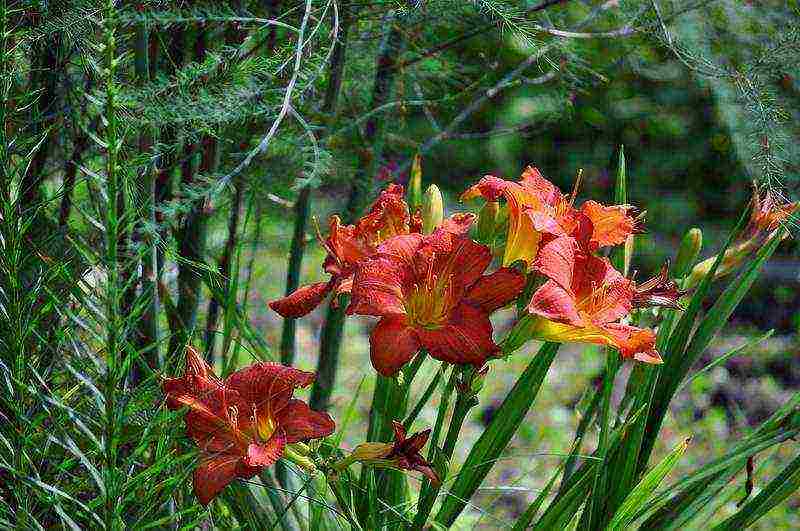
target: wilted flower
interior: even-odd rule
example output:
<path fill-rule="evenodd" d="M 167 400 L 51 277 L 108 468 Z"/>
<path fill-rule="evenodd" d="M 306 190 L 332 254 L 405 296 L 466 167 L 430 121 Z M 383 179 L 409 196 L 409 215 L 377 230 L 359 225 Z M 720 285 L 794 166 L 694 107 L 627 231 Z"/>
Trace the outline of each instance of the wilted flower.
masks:
<path fill-rule="evenodd" d="M 496 201 L 501 197 L 505 199 L 508 207 L 509 225 L 503 265 L 507 266 L 520 259 L 531 269 L 539 248 L 553 238 L 567 236 L 574 238 L 587 252 L 603 247 L 623 243 L 629 235 L 641 230 L 640 217 L 632 217 L 633 207 L 627 205 L 605 206 L 594 201 L 586 201 L 579 210 L 574 207 L 576 190 L 569 196 L 564 195 L 535 168 L 529 166 L 523 173 L 519 182 L 508 181 L 492 176 L 486 176 L 462 194 L 461 199 L 466 200 L 481 196 L 488 201 Z"/>
<path fill-rule="evenodd" d="M 680 298 L 687 293 L 685 290 L 680 289 L 675 281 L 669 278 L 669 264 L 665 263 L 660 271 L 658 275 L 640 284 L 635 283 L 632 301 L 634 307 L 663 307 L 675 309 L 681 309 L 679 302 Z"/>
<path fill-rule="evenodd" d="M 359 462 L 365 465 L 381 468 L 416 471 L 421 473 L 430 480 L 433 485 L 440 485 L 440 479 L 429 462 L 423 458 L 420 452 L 426 443 L 431 433 L 430 429 L 406 437 L 406 431 L 401 423 L 393 420 L 393 426 L 395 437 L 394 443 L 382 443 L 376 442 L 364 443 L 356 447 L 348 457 L 333 465 L 333 469 L 341 469 L 355 462 Z"/>
<path fill-rule="evenodd" d="M 759 191 L 758 186 L 754 183 L 751 201 L 751 214 L 749 222 L 741 238 L 730 246 L 723 255 L 722 260 L 715 273 L 715 279 L 728 274 L 734 270 L 769 240 L 776 236 L 782 228 L 781 224 L 788 218 L 795 213 L 798 207 L 798 202 L 787 203 L 779 203 L 772 192 L 768 190 L 762 196 Z M 716 260 L 717 256 L 713 256 L 695 265 L 686 281 L 685 288 L 691 288 L 697 285 L 708 274 Z"/>
<path fill-rule="evenodd" d="M 624 277 L 612 267 L 608 259 L 582 253 L 572 238 L 562 237 L 552 241 L 541 249 L 535 268 L 549 279 L 534 294 L 527 310 L 536 318 L 528 331 L 530 337 L 552 342 L 582 342 L 608 345 L 617 348 L 624 357 L 650 363 L 660 363 L 661 359 L 655 348 L 655 335 L 652 330 L 639 328 L 618 322 L 633 309 L 636 292 L 634 283 Z"/>
<path fill-rule="evenodd" d="M 431 235 L 408 234 L 391 238 L 379 247 L 376 256 L 362 262 L 356 272 L 348 313 L 382 317 L 370 336 L 371 360 L 376 370 L 387 377 L 393 375 L 423 347 L 436 359 L 451 363 L 480 366 L 499 349 L 492 339 L 492 326 L 488 315 L 515 299 L 524 285 L 524 276 L 515 270 L 504 268 L 489 275 L 482 275 L 492 259 L 488 248 L 474 242 L 464 235 L 451 232 L 453 226 L 464 229 L 465 223 L 460 218 L 447 220 Z"/>
<path fill-rule="evenodd" d="M 224 380 L 217 377 L 212 369 L 192 347 L 187 347 L 186 370 L 182 377 L 165 379 L 163 389 L 167 396 L 167 406 L 171 409 L 188 408 L 185 419 L 189 437 L 193 439 L 200 449 L 200 459 L 193 478 L 194 490 L 200 502 L 206 505 L 235 478 L 250 478 L 282 457 L 295 455 L 291 447 L 300 441 L 325 437 L 334 432 L 335 424 L 327 413 L 312 411 L 304 402 L 292 398 L 294 389 L 308 386 L 313 382 L 314 374 L 273 363 L 257 363 L 234 373 Z M 314 465 L 308 461 L 305 466 Z"/>
<path fill-rule="evenodd" d="M 305 316 L 315 308 L 333 291 L 336 295 L 349 292 L 352 285 L 352 278 L 356 265 L 361 261 L 374 254 L 376 247 L 383 241 L 395 235 L 421 231 L 421 219 L 417 216 L 411 216 L 404 198 L 403 186 L 393 184 L 381 193 L 366 215 L 359 219 L 355 225 L 342 225 L 339 216 L 331 216 L 329 234 L 326 240 L 319 239 L 328 253 L 322 268 L 332 277 L 329 281 L 316 283 L 302 287 L 286 297 L 270 302 L 270 307 L 282 316 L 294 318 Z"/>

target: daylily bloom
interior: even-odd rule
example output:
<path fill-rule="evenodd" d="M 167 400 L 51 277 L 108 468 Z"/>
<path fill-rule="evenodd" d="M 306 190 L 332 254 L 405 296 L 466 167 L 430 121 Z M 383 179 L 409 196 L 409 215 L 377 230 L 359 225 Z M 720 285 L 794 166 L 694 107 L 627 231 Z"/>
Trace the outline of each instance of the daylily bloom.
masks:
<path fill-rule="evenodd" d="M 436 359 L 455 364 L 471 364 L 479 367 L 499 350 L 492 338 L 492 326 L 488 315 L 515 299 L 525 284 L 524 275 L 513 269 L 504 268 L 488 275 L 483 274 L 492 259 L 488 248 L 471 240 L 463 234 L 456 234 L 441 226 L 431 235 L 408 234 L 390 238 L 379 247 L 376 256 L 361 263 L 355 275 L 348 314 L 370 315 L 382 318 L 370 335 L 371 359 L 376 370 L 387 377 L 394 374 L 423 347 Z M 466 224 L 450 220 L 451 224 L 463 229 Z"/>
<path fill-rule="evenodd" d="M 800 203 L 796 202 L 786 202 L 780 203 L 773 193 L 768 190 L 762 195 L 754 182 L 751 203 L 751 215 L 742 237 L 731 245 L 724 253 L 722 260 L 715 273 L 715 279 L 728 274 L 734 270 L 760 247 L 769 240 L 776 236 L 782 228 L 782 223 L 796 212 Z M 685 288 L 691 288 L 697 285 L 709 272 L 717 257 L 713 256 L 695 265 L 686 281 Z"/>
<path fill-rule="evenodd" d="M 623 243 L 629 235 L 641 231 L 641 219 L 632 215 L 634 208 L 628 205 L 605 206 L 594 201 L 586 201 L 578 210 L 574 205 L 577 187 L 570 196 L 565 196 L 534 167 L 529 166 L 524 171 L 519 182 L 508 181 L 488 175 L 462 194 L 461 200 L 467 200 L 481 196 L 488 201 L 498 201 L 502 196 L 507 202 L 509 222 L 503 265 L 507 266 L 518 260 L 525 262 L 528 268 L 532 268 L 538 249 L 554 237 L 571 236 L 587 251 L 593 251 L 599 248 Z"/>
<path fill-rule="evenodd" d="M 335 425 L 328 413 L 312 411 L 304 402 L 292 398 L 294 389 L 309 386 L 314 380 L 314 374 L 273 363 L 257 363 L 233 373 L 225 381 L 219 378 L 193 347 L 187 347 L 185 374 L 181 378 L 167 378 L 162 385 L 170 409 L 187 408 L 186 421 L 188 436 L 194 440 L 200 450 L 200 459 L 193 478 L 194 490 L 201 504 L 206 505 L 235 478 L 250 478 L 282 457 L 297 456 L 293 447 L 305 440 L 326 437 L 334 431 Z"/>
<path fill-rule="evenodd" d="M 661 358 L 655 348 L 655 335 L 652 330 L 639 328 L 618 322 L 632 310 L 636 293 L 635 284 L 615 270 L 607 259 L 583 253 L 572 238 L 562 237 L 551 241 L 542 248 L 536 262 L 535 269 L 549 279 L 534 294 L 527 310 L 536 318 L 528 331 L 531 337 L 554 342 L 580 342 L 602 344 L 617 348 L 623 357 L 650 363 L 661 363 Z"/>
<path fill-rule="evenodd" d="M 365 465 L 382 468 L 416 471 L 421 473 L 430 480 L 433 485 L 439 485 L 441 481 L 431 464 L 423 458 L 420 452 L 426 443 L 431 433 L 430 428 L 407 437 L 405 429 L 401 423 L 393 421 L 395 439 L 394 443 L 382 443 L 376 442 L 364 443 L 356 447 L 350 456 L 333 465 L 335 469 L 340 470 L 355 462 L 359 462 Z"/>
<path fill-rule="evenodd" d="M 403 186 L 392 184 L 381 193 L 368 212 L 353 225 L 342 225 L 339 216 L 331 216 L 328 239 L 318 238 L 328 253 L 322 268 L 331 276 L 329 282 L 319 282 L 301 287 L 286 297 L 270 302 L 270 307 L 284 317 L 293 318 L 301 317 L 311 312 L 332 292 L 337 296 L 341 294 L 350 292 L 354 270 L 359 262 L 374 254 L 377 246 L 383 241 L 395 235 L 421 231 L 422 222 L 418 214 L 410 215 L 408 206 L 405 201 Z"/>

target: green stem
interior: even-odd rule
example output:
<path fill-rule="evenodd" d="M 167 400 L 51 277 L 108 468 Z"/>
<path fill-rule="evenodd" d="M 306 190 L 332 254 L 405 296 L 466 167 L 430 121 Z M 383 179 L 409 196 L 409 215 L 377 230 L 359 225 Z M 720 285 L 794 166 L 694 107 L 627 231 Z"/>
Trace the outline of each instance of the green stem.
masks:
<path fill-rule="evenodd" d="M 105 47 L 105 104 L 104 115 L 107 122 L 105 130 L 106 156 L 106 187 L 107 201 L 105 215 L 105 258 L 107 270 L 106 291 L 106 372 L 104 385 L 105 413 L 105 430 L 104 481 L 106 489 L 104 519 L 106 530 L 116 529 L 116 512 L 118 507 L 120 478 L 118 473 L 117 452 L 118 439 L 117 418 L 117 396 L 119 366 L 124 366 L 124 360 L 119 359 L 120 314 L 119 310 L 120 298 L 119 289 L 118 244 L 119 221 L 117 212 L 120 190 L 117 172 L 118 145 L 115 100 L 116 89 L 114 80 L 116 62 L 115 29 L 115 1 L 107 0 L 105 7 L 104 27 Z"/>
<path fill-rule="evenodd" d="M 403 422 L 404 427 L 408 432 L 421 411 L 428 402 L 433 393 L 438 386 L 444 372 L 445 365 L 442 364 L 436 374 L 406 418 Z"/>
<path fill-rule="evenodd" d="M 320 354 L 318 364 L 318 375 L 312 391 L 312 401 L 316 396 L 316 403 L 327 407 L 336 372 L 344 322 L 344 305 L 334 309 L 333 301 L 329 307 L 320 342 Z M 396 15 L 393 11 L 387 18 L 388 22 L 387 30 L 378 55 L 370 108 L 376 108 L 385 104 L 391 96 L 396 79 L 396 71 L 393 67 L 396 63 L 402 50 L 404 39 L 396 19 Z M 383 122 L 376 116 L 367 121 L 364 141 L 366 146 L 371 146 L 371 159 L 364 164 L 364 168 L 353 181 L 344 218 L 345 223 L 351 223 L 364 209 L 382 153 L 382 138 Z"/>
<path fill-rule="evenodd" d="M 340 6 L 342 16 L 339 34 L 335 43 L 332 53 L 328 76 L 327 88 L 321 110 L 327 116 L 328 126 L 333 120 L 333 116 L 336 110 L 346 58 L 347 41 L 352 18 L 349 7 L 349 0 L 344 0 Z M 310 209 L 312 187 L 307 185 L 302 188 L 295 203 L 295 222 L 287 268 L 286 288 L 285 292 L 288 296 L 298 288 L 303 257 L 305 249 L 306 231 Z M 296 320 L 291 318 L 284 319 L 280 346 L 281 362 L 289 366 L 294 362 L 295 350 Z M 320 140 L 329 132 L 327 128 L 320 134 Z"/>
<path fill-rule="evenodd" d="M 456 381 L 458 374 L 458 368 L 454 367 L 445 389 L 442 394 L 432 434 L 429 443 L 428 462 L 436 463 L 438 451 L 438 442 L 442 431 L 450 400 L 455 388 Z M 425 480 L 419 496 L 419 501 L 417 511 L 411 529 L 422 529 L 427 521 L 439 491 L 439 487 L 433 487 L 429 481 Z M 468 410 L 464 410 L 462 396 L 459 392 L 456 402 L 442 453 L 446 457 L 448 447 L 451 456 L 455 443 L 455 438 L 462 425 Z"/>

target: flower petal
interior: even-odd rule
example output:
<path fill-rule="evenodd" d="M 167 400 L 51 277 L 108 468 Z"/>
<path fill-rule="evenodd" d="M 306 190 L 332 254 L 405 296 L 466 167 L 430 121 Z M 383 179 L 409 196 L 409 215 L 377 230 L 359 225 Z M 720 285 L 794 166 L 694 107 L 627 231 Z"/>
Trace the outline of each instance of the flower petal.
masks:
<path fill-rule="evenodd" d="M 227 387 L 237 391 L 247 406 L 255 407 L 257 416 L 265 415 L 272 416 L 287 406 L 295 388 L 305 388 L 314 381 L 315 375 L 292 367 L 288 367 L 274 362 L 260 362 L 237 371 L 230 375 L 226 381 Z M 253 409 L 245 409 L 241 414 L 249 413 Z"/>
<path fill-rule="evenodd" d="M 534 293 L 527 309 L 529 313 L 551 320 L 576 325 L 580 325 L 582 321 L 578 313 L 575 299 L 573 294 L 566 290 L 555 281 L 549 280 Z"/>
<path fill-rule="evenodd" d="M 280 299 L 274 300 L 269 303 L 270 308 L 285 318 L 298 318 L 306 315 L 316 308 L 324 299 L 331 290 L 333 286 L 332 282 L 321 282 L 301 287 L 289 295 Z"/>
<path fill-rule="evenodd" d="M 621 355 L 625 358 L 630 358 L 647 363 L 656 364 L 663 363 L 659 354 L 655 349 L 656 334 L 651 330 L 639 328 L 628 325 L 613 323 L 602 326 L 613 338 L 613 345 L 619 349 Z"/>
<path fill-rule="evenodd" d="M 310 439 L 316 439 L 326 437 L 332 434 L 335 429 L 335 423 L 327 413 L 311 410 L 305 402 L 293 398 L 276 418 L 277 425 L 283 430 L 286 440 L 289 444 Z"/>
<path fill-rule="evenodd" d="M 589 200 L 582 204 L 581 211 L 592 221 L 593 229 L 589 244 L 594 248 L 617 245 L 625 242 L 628 237 L 637 230 L 635 219 L 628 214 L 631 207 L 623 205 L 608 206 Z"/>
<path fill-rule="evenodd" d="M 432 357 L 449 363 L 460 364 L 471 364 L 477 367 L 481 367 L 489 357 L 493 356 L 499 349 L 492 339 L 492 326 L 487 314 L 481 310 L 467 303 L 463 303 L 454 309 L 448 324 L 435 329 L 427 329 L 421 328 L 417 330 L 419 341 Z"/>
<path fill-rule="evenodd" d="M 543 202 L 552 205 L 559 203 L 562 199 L 563 195 L 559 189 L 543 176 L 537 168 L 532 166 L 527 166 L 521 176 L 520 185 L 537 196 Z"/>
<path fill-rule="evenodd" d="M 369 242 L 376 244 L 398 234 L 407 234 L 409 230 L 409 209 L 404 199 L 404 191 L 401 185 L 391 184 L 381 192 L 367 214 L 360 218 L 356 225 L 358 231 Z"/>
<path fill-rule="evenodd" d="M 253 442 L 248 445 L 246 454 L 243 459 L 243 463 L 250 467 L 260 467 L 269 466 L 273 464 L 282 457 L 287 440 L 282 430 L 278 429 L 266 442 L 261 443 Z"/>
<path fill-rule="evenodd" d="M 488 201 L 497 201 L 506 190 L 506 188 L 510 182 L 500 178 L 490 175 L 486 175 L 476 184 L 466 190 L 460 197 L 460 201 L 467 201 L 481 196 Z"/>
<path fill-rule="evenodd" d="M 216 456 L 204 455 L 194 472 L 193 477 L 193 485 L 195 494 L 202 505 L 206 506 L 231 482 L 235 479 L 239 457 L 227 455 Z"/>
<path fill-rule="evenodd" d="M 187 345 L 186 350 L 186 369 L 184 375 L 179 378 L 166 378 L 162 383 L 162 388 L 167 397 L 167 406 L 174 410 L 189 405 L 192 400 L 199 400 L 202 404 L 202 397 L 214 393 L 221 384 L 221 380 L 214 374 L 211 367 L 193 346 Z"/>
<path fill-rule="evenodd" d="M 565 289 L 570 291 L 572 284 L 573 276 L 573 272 L 576 266 L 576 251 L 577 243 L 572 237 L 561 237 L 553 240 L 542 246 L 535 263 L 535 269 Z"/>
<path fill-rule="evenodd" d="M 421 234 L 411 233 L 413 234 L 402 235 L 391 238 L 385 241 L 377 248 L 377 252 L 381 255 L 387 256 L 408 264 L 413 263 L 413 258 L 416 252 L 422 243 L 424 238 Z"/>
<path fill-rule="evenodd" d="M 370 356 L 373 367 L 381 374 L 388 377 L 397 373 L 400 368 L 410 360 L 419 349 L 420 345 L 415 331 L 407 326 L 403 318 L 390 316 L 380 320 L 370 335 Z"/>
<path fill-rule="evenodd" d="M 396 257 L 380 256 L 365 261 L 360 264 L 353 279 L 352 297 L 346 313 L 351 314 L 380 316 L 391 315 L 405 315 L 405 308 L 403 302 L 403 286 L 409 273 L 406 266 Z"/>
<path fill-rule="evenodd" d="M 481 277 L 470 289 L 465 298 L 472 304 L 478 307 L 487 314 L 491 313 L 513 301 L 520 293 L 525 285 L 525 276 L 517 270 L 508 268 L 501 268 L 493 273 Z"/>
<path fill-rule="evenodd" d="M 458 235 L 466 235 L 469 231 L 476 217 L 473 213 L 456 213 L 443 221 L 439 228 L 445 231 Z"/>

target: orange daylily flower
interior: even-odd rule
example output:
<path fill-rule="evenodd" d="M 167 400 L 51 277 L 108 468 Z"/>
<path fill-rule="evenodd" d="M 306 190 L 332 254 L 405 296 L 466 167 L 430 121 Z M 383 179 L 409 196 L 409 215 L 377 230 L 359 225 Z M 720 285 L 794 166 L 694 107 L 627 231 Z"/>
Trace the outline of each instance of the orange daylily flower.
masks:
<path fill-rule="evenodd" d="M 377 246 L 383 241 L 393 236 L 421 231 L 422 222 L 418 213 L 412 216 L 404 199 L 404 191 L 402 186 L 393 184 L 383 190 L 368 212 L 353 225 L 342 225 L 340 218 L 334 215 L 330 219 L 329 235 L 327 239 L 318 238 L 328 253 L 322 268 L 332 277 L 329 281 L 316 283 L 301 287 L 286 297 L 270 302 L 270 307 L 284 317 L 291 318 L 301 317 L 311 312 L 332 292 L 337 296 L 343 293 L 349 293 L 352 285 L 352 278 L 356 265 L 361 261 L 374 254 Z"/>
<path fill-rule="evenodd" d="M 396 236 L 383 243 L 375 256 L 360 263 L 353 282 L 352 297 L 347 313 L 381 317 L 370 337 L 371 359 L 376 370 L 387 377 L 394 374 L 423 347 L 436 359 L 455 364 L 471 364 L 479 367 L 499 349 L 492 339 L 492 326 L 488 315 L 515 299 L 525 284 L 524 276 L 515 270 L 504 268 L 489 275 L 483 275 L 492 258 L 488 248 L 471 240 L 464 234 L 455 234 L 440 226 L 432 235 L 413 234 Z M 466 224 L 450 221 L 462 228 Z"/>
<path fill-rule="evenodd" d="M 508 235 L 502 265 L 507 266 L 520 259 L 531 269 L 539 248 L 554 238 L 571 235 L 586 251 L 593 251 L 599 248 L 623 243 L 629 235 L 641 230 L 640 218 L 632 216 L 633 207 L 626 205 L 605 206 L 594 201 L 586 201 L 578 210 L 574 205 L 577 187 L 569 197 L 564 195 L 534 167 L 529 166 L 524 171 L 519 182 L 508 181 L 489 175 L 462 193 L 461 200 L 469 200 L 480 196 L 489 201 L 496 201 L 502 197 L 507 201 L 509 220 Z"/>
<path fill-rule="evenodd" d="M 562 237 L 551 241 L 542 248 L 536 261 L 535 269 L 549 279 L 533 295 L 528 311 L 537 318 L 532 327 L 534 337 L 545 341 L 593 343 L 607 345 L 617 348 L 623 357 L 650 363 L 661 363 L 661 358 L 655 348 L 655 335 L 652 330 L 639 328 L 618 322 L 632 310 L 636 293 L 635 283 L 618 273 L 607 259 L 582 252 L 572 238 Z"/>
<path fill-rule="evenodd" d="M 194 490 L 201 504 L 206 505 L 237 477 L 248 479 L 260 472 L 262 468 L 273 464 L 289 450 L 291 445 L 305 440 L 325 437 L 333 433 L 335 426 L 329 414 L 311 410 L 306 403 L 291 397 L 295 388 L 308 387 L 314 380 L 313 374 L 274 363 L 257 363 L 233 373 L 225 380 L 220 379 L 193 347 L 187 347 L 185 374 L 181 378 L 167 378 L 162 385 L 170 409 L 187 408 L 186 418 L 187 432 L 200 449 L 200 460 L 193 477 Z"/>
<path fill-rule="evenodd" d="M 393 420 L 393 427 L 396 440 L 392 443 L 369 442 L 361 444 L 354 449 L 351 455 L 333 466 L 337 469 L 341 469 L 355 462 L 359 462 L 371 466 L 420 472 L 434 485 L 439 485 L 441 481 L 431 464 L 421 455 L 420 451 L 425 445 L 431 433 L 430 428 L 407 437 L 405 429 L 401 423 Z"/>

